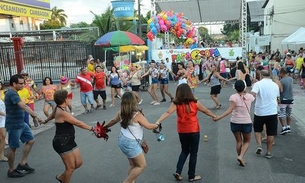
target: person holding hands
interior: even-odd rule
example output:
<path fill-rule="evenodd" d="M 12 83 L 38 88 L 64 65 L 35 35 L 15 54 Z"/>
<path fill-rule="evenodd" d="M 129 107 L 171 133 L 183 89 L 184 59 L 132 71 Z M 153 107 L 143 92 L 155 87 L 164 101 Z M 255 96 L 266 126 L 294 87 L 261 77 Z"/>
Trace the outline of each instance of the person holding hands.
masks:
<path fill-rule="evenodd" d="M 246 86 L 245 82 L 242 80 L 236 80 L 235 85 L 236 93 L 230 96 L 229 101 L 230 101 L 230 105 L 228 109 L 221 115 L 212 120 L 217 121 L 225 117 L 231 113 L 232 115 L 230 121 L 231 130 L 235 138 L 236 142 L 237 160 L 238 161 L 240 166 L 245 166 L 245 162 L 243 158 L 249 146 L 251 138 L 252 126 L 252 122 L 250 114 L 251 104 L 254 100 L 255 98 L 250 94 L 245 91 L 247 87 Z"/>
<path fill-rule="evenodd" d="M 182 149 L 179 158 L 176 168 L 176 171 L 173 175 L 177 181 L 181 181 L 183 178 L 181 175 L 184 164 L 189 154 L 190 154 L 189 163 L 188 178 L 189 182 L 201 180 L 201 176 L 195 174 L 197 159 L 197 154 L 199 146 L 200 134 L 200 128 L 197 113 L 199 111 L 215 119 L 217 116 L 201 104 L 195 97 L 189 85 L 185 83 L 178 85 L 176 92 L 176 97 L 173 101 L 171 105 L 166 112 L 159 117 L 155 124 L 159 126 L 163 120 L 167 118 L 176 111 L 177 117 L 177 129 Z"/>

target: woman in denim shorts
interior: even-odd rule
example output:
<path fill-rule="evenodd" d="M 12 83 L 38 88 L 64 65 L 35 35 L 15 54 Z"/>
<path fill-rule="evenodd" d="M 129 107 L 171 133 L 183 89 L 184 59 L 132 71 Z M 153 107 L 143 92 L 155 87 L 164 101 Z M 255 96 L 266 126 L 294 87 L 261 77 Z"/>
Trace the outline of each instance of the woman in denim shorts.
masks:
<path fill-rule="evenodd" d="M 142 113 L 138 107 L 138 103 L 135 96 L 132 92 L 125 92 L 122 97 L 121 104 L 121 109 L 114 118 L 109 121 L 105 126 L 106 129 L 114 125 L 120 121 L 121 128 L 118 143 L 119 146 L 124 155 L 128 158 L 129 164 L 128 173 L 127 177 L 123 182 L 125 183 L 130 182 L 134 182 L 138 176 L 142 173 L 146 166 L 146 161 L 140 144 L 143 138 L 143 127 L 150 130 L 158 128 L 158 125 L 149 123 Z"/>
<path fill-rule="evenodd" d="M 246 89 L 246 85 L 244 81 L 242 80 L 238 80 L 235 82 L 235 86 L 236 91 L 238 92 L 230 96 L 229 101 L 230 101 L 230 105 L 228 109 L 221 115 L 215 118 L 214 119 L 214 120 L 218 120 L 223 118 L 232 113 L 231 120 L 230 118 L 231 125 L 230 123 L 232 134 L 233 132 L 236 142 L 237 160 L 238 161 L 240 166 L 245 166 L 245 162 L 243 158 L 249 146 L 251 138 L 252 126 L 252 122 L 250 114 L 251 105 L 254 100 L 254 97 L 250 94 L 245 91 Z"/>
<path fill-rule="evenodd" d="M 148 71 L 143 75 L 140 77 L 142 78 L 148 75 L 152 76 L 151 77 L 151 83 L 148 89 L 148 91 L 151 96 L 153 100 L 150 104 L 153 105 L 160 105 L 157 93 L 157 90 L 159 82 L 159 72 L 155 65 L 155 61 L 153 59 L 150 63 L 150 67 Z"/>

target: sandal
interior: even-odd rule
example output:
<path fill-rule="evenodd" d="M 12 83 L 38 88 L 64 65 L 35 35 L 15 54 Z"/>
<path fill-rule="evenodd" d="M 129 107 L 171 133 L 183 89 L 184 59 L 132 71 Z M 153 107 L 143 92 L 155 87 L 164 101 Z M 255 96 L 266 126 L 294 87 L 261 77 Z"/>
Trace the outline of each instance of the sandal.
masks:
<path fill-rule="evenodd" d="M 62 180 L 59 179 L 57 174 L 56 177 L 55 177 L 58 182 L 62 183 Z"/>
<path fill-rule="evenodd" d="M 239 161 L 239 166 L 245 167 L 245 161 L 240 158 L 237 158 L 238 163 Z"/>
<path fill-rule="evenodd" d="M 180 174 L 176 173 L 172 175 L 175 177 L 176 181 L 181 181 L 183 178 Z"/>
<path fill-rule="evenodd" d="M 192 179 L 187 180 L 190 182 L 192 182 L 196 181 L 201 180 L 201 176 L 199 175 L 194 175 L 196 176 Z"/>
<path fill-rule="evenodd" d="M 214 108 L 219 109 L 221 108 L 221 104 L 220 104 Z"/>

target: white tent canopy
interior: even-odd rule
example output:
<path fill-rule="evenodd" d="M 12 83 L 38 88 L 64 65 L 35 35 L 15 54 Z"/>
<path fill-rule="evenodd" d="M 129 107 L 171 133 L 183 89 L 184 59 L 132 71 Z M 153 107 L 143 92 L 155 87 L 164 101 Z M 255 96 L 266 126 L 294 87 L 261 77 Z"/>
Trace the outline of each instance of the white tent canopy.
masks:
<path fill-rule="evenodd" d="M 300 28 L 289 36 L 283 40 L 282 41 L 281 43 L 283 44 L 290 45 L 296 45 L 305 44 L 305 27 L 302 27 Z"/>

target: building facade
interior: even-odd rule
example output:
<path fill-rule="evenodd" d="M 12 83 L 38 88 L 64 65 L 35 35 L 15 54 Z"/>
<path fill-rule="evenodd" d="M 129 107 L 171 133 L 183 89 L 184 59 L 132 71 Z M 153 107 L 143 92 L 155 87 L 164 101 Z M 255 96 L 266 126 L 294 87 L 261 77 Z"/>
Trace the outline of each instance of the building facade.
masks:
<path fill-rule="evenodd" d="M 50 9 L 50 0 L 0 0 L 0 28 L 1 26 L 0 32 L 7 32 L 24 31 L 37 30 L 41 22 L 46 19 L 50 19 L 52 13 Z"/>
<path fill-rule="evenodd" d="M 281 41 L 300 28 L 305 26 L 304 16 L 305 12 L 304 8 L 305 6 L 305 0 L 295 0 L 291 1 L 283 0 L 266 0 L 266 1 L 263 7 L 264 9 L 264 36 L 270 36 L 270 51 L 273 51 L 277 49 L 286 49 L 287 47 L 281 45 Z M 292 49 L 298 49 L 297 47 Z"/>

